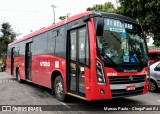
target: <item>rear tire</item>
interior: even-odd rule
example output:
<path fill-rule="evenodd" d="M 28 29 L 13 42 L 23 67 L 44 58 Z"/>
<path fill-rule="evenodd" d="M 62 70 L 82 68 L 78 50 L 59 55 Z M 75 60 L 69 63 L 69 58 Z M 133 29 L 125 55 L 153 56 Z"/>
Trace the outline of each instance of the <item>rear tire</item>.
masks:
<path fill-rule="evenodd" d="M 152 80 L 150 80 L 149 87 L 149 91 L 154 92 L 156 92 L 158 88 L 156 82 Z"/>
<path fill-rule="evenodd" d="M 55 97 L 60 101 L 65 101 L 66 95 L 65 94 L 64 87 L 64 83 L 62 78 L 60 77 L 62 76 L 57 76 L 54 82 L 54 89 Z"/>
<path fill-rule="evenodd" d="M 16 75 L 17 81 L 20 83 L 22 83 L 22 80 L 20 76 L 20 72 L 21 71 L 17 70 Z"/>

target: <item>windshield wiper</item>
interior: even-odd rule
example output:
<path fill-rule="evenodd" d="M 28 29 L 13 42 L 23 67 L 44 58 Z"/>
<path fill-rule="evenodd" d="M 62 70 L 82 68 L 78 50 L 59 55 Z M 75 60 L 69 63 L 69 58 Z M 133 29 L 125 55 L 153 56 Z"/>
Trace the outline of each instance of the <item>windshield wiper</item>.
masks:
<path fill-rule="evenodd" d="M 97 48 L 100 53 L 100 57 L 101 56 L 105 59 L 107 59 L 107 62 L 112 64 L 116 65 L 115 64 L 111 58 L 106 55 L 106 53 L 99 48 Z M 109 61 L 110 62 L 108 62 L 108 61 Z"/>

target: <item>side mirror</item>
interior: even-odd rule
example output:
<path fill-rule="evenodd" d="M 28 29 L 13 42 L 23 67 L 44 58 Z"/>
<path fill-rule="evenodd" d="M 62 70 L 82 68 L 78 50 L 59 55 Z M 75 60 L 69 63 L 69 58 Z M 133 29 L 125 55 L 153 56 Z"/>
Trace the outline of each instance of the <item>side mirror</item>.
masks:
<path fill-rule="evenodd" d="M 104 19 L 102 17 L 98 17 L 97 19 L 96 17 L 96 36 L 102 36 L 103 34 L 104 23 Z"/>

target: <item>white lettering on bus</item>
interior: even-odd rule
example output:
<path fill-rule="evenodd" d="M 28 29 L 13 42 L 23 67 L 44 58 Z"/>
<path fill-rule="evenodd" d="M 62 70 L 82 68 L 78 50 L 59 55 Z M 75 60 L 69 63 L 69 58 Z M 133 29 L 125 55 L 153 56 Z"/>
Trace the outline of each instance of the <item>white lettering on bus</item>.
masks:
<path fill-rule="evenodd" d="M 124 28 L 129 29 L 133 29 L 133 25 L 128 23 L 123 23 L 125 24 L 122 23 L 118 20 L 107 19 L 107 20 L 106 24 L 113 27 Z"/>
<path fill-rule="evenodd" d="M 50 62 L 40 62 L 40 66 L 49 67 L 50 67 Z"/>
<path fill-rule="evenodd" d="M 117 76 L 117 73 L 107 73 L 107 76 Z"/>

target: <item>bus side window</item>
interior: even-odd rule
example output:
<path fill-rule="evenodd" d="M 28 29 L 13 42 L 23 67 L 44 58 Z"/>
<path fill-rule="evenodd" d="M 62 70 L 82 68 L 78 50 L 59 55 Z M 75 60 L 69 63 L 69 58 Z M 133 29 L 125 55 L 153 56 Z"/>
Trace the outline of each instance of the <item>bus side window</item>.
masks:
<path fill-rule="evenodd" d="M 19 52 L 19 56 L 25 56 L 25 42 L 23 40 L 20 44 L 19 42 L 19 49 L 20 47 Z"/>
<path fill-rule="evenodd" d="M 54 55 L 55 51 L 55 40 L 56 34 L 55 36 L 56 32 L 54 31 L 49 31 L 48 34 L 48 43 L 47 47 L 48 45 L 47 49 L 47 53 L 53 55 Z"/>
<path fill-rule="evenodd" d="M 35 37 L 35 46 L 36 44 L 35 49 L 35 54 L 38 54 L 36 55 L 41 54 L 46 54 L 47 52 L 47 34 L 45 33 L 42 34 Z"/>
<path fill-rule="evenodd" d="M 9 45 L 7 51 L 7 56 L 10 57 L 11 57 L 11 47 Z"/>
<path fill-rule="evenodd" d="M 60 30 L 57 30 L 57 36 L 55 40 L 56 44 L 54 45 L 56 45 L 55 50 L 55 54 L 59 56 L 60 57 L 65 57 L 65 37 L 64 37 L 62 32 L 61 34 L 62 30 L 60 33 Z"/>

